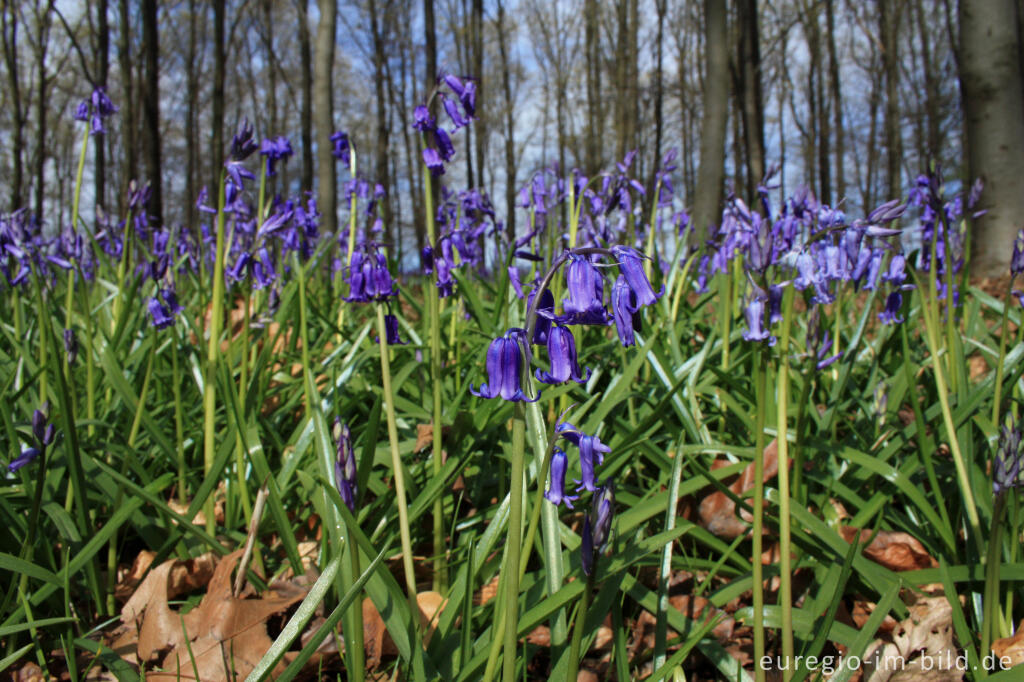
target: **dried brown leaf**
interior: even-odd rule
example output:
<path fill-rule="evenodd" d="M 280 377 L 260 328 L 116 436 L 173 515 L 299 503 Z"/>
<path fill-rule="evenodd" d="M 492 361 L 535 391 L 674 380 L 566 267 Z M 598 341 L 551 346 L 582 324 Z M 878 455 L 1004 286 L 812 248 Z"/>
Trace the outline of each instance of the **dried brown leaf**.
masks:
<path fill-rule="evenodd" d="M 905 571 L 937 567 L 938 563 L 927 551 L 917 539 L 905 532 L 891 531 L 880 531 L 863 551 L 866 557 L 893 571 Z M 870 530 L 860 530 L 847 526 L 840 528 L 841 536 L 851 544 L 858 535 L 860 544 L 868 542 L 872 534 Z"/>
<path fill-rule="evenodd" d="M 869 682 L 950 682 L 962 680 L 964 671 L 958 668 L 958 652 L 953 640 L 952 609 L 947 599 L 943 596 L 921 599 L 909 608 L 909 616 L 894 629 L 890 642 L 879 638 L 869 647 L 863 658 L 865 679 Z"/>
<path fill-rule="evenodd" d="M 722 491 L 716 490 L 703 498 L 698 508 L 700 525 L 719 537 L 733 539 L 747 533 L 750 519 L 746 512 L 741 512 L 742 519 L 736 515 L 736 504 Z M 734 480 L 724 482 L 734 494 L 740 497 L 754 487 L 755 464 L 751 462 Z M 763 481 L 767 482 L 778 473 L 778 457 L 777 442 L 773 439 L 763 451 Z M 715 470 L 729 465 L 729 461 L 719 459 L 712 462 L 711 469 Z"/>
<path fill-rule="evenodd" d="M 992 643 L 992 650 L 997 666 L 1004 669 L 1016 666 L 1024 662 L 1024 622 L 1023 620 L 1015 635 L 1011 637 L 998 639 Z"/>

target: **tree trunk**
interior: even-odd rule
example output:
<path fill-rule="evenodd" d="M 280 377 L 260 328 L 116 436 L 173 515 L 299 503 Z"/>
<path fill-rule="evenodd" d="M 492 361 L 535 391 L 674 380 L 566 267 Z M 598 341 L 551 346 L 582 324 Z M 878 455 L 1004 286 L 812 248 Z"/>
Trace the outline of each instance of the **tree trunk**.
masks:
<path fill-rule="evenodd" d="M 939 160 L 942 154 L 940 134 L 939 82 L 936 66 L 933 62 L 933 57 L 931 37 L 931 27 L 927 20 L 923 0 L 917 0 L 915 7 L 918 24 L 918 33 L 920 37 L 925 89 L 925 123 L 926 133 L 925 140 L 926 160 Z"/>
<path fill-rule="evenodd" d="M 899 4 L 891 0 L 879 0 L 879 16 L 880 38 L 882 45 L 883 71 L 885 79 L 886 91 L 884 130 L 886 153 L 887 199 L 897 198 L 903 194 L 901 171 L 902 144 L 899 97 L 899 73 L 898 40 Z"/>
<path fill-rule="evenodd" d="M 10 211 L 19 210 L 23 205 L 24 166 L 23 164 L 25 141 L 24 133 L 27 116 L 25 104 L 22 100 L 19 73 L 17 66 L 17 55 L 18 13 L 12 2 L 4 0 L 1 11 L 4 58 L 8 79 L 8 106 L 11 110 L 13 128 L 11 152 L 12 158 L 12 182 L 10 190 Z"/>
<path fill-rule="evenodd" d="M 212 107 L 211 170 L 212 174 L 209 190 L 212 197 L 217 192 L 223 170 L 225 151 L 224 126 L 224 94 L 226 74 L 225 15 L 226 11 L 225 2 L 217 0 L 214 4 L 214 78 L 212 90 Z"/>
<path fill-rule="evenodd" d="M 110 44 L 108 10 L 108 0 L 98 0 L 96 5 L 97 23 L 97 49 L 96 86 L 106 88 L 109 74 L 109 52 Z M 106 206 L 106 151 L 107 135 L 95 140 L 94 149 L 94 177 L 95 201 L 98 206 Z"/>
<path fill-rule="evenodd" d="M 435 28 L 434 5 L 433 0 L 423 0 L 425 49 L 425 74 L 424 83 L 426 96 L 429 96 L 436 84 L 438 75 L 437 56 L 437 40 Z M 432 202 L 435 212 L 438 207 L 440 192 L 440 182 L 431 182 Z M 426 239 L 426 220 L 421 223 L 417 221 L 417 229 L 423 231 L 423 235 L 418 237 L 418 242 L 425 243 Z M 436 97 L 431 103 L 431 112 L 436 118 L 437 112 L 437 102 Z M 433 220 L 435 216 L 425 216 L 428 220 Z M 420 167 L 422 173 L 422 163 L 418 163 Z M 436 244 L 430 245 L 436 248 Z M 419 252 L 422 254 L 422 247 Z"/>
<path fill-rule="evenodd" d="M 985 184 L 979 208 L 989 211 L 973 223 L 971 249 L 971 270 L 974 275 L 987 276 L 1004 274 L 1009 265 L 1014 239 L 1024 213 L 1024 102 L 1022 76 L 1019 58 L 1020 38 L 1013 0 L 960 0 L 960 74 L 968 146 L 967 153 L 970 178 L 980 178 Z"/>
<path fill-rule="evenodd" d="M 837 52 L 835 36 L 835 13 L 834 0 L 826 0 L 827 36 L 829 59 L 829 80 L 833 121 L 835 172 L 835 194 L 837 203 L 845 199 L 845 141 L 843 117 L 839 63 Z"/>
<path fill-rule="evenodd" d="M 144 148 L 147 175 L 151 190 L 147 211 L 151 219 L 151 225 L 164 226 L 162 209 L 161 154 L 159 92 L 159 52 L 157 10 L 157 0 L 142 0 L 143 46 L 145 58 L 145 74 L 143 104 L 146 133 L 144 137 Z"/>
<path fill-rule="evenodd" d="M 472 126 L 476 141 L 475 150 L 476 154 L 477 186 L 482 190 L 486 185 L 484 175 L 487 144 L 488 114 L 488 108 L 485 104 L 487 85 L 484 68 L 484 13 L 483 0 L 472 0 L 472 11 L 471 18 L 473 42 L 473 71 L 469 75 L 476 79 L 477 99 L 476 119 Z"/>
<path fill-rule="evenodd" d="M 119 188 L 118 209 L 121 214 L 125 213 L 126 203 L 125 191 L 127 182 L 138 178 L 138 150 L 135 81 L 133 69 L 134 57 L 132 50 L 131 36 L 134 32 L 132 27 L 129 0 L 119 0 L 119 23 L 118 58 L 123 91 L 122 106 L 122 138 L 125 157 L 122 187 Z"/>
<path fill-rule="evenodd" d="M 506 210 L 505 222 L 506 234 L 511 246 L 515 239 L 516 233 L 515 227 L 516 209 L 516 175 L 514 129 L 514 102 L 511 90 L 511 66 L 509 62 L 507 40 L 508 40 L 503 1 L 498 0 L 497 7 L 497 21 L 496 30 L 498 38 L 498 46 L 501 62 L 503 94 L 505 102 L 505 188 Z"/>
<path fill-rule="evenodd" d="M 656 0 L 656 13 L 657 33 L 655 51 L 654 105 L 655 140 L 648 186 L 654 188 L 654 178 L 662 164 L 662 151 L 664 128 L 663 116 L 664 100 L 663 67 L 663 42 L 665 17 L 667 10 L 667 0 Z"/>
<path fill-rule="evenodd" d="M 301 103 L 300 107 L 301 133 L 301 188 L 303 192 L 311 192 L 313 187 L 312 108 L 312 66 L 311 41 L 308 12 L 308 0 L 297 0 L 296 4 L 298 9 L 301 82 Z"/>
<path fill-rule="evenodd" d="M 375 167 L 376 179 L 385 187 L 390 189 L 392 185 L 389 179 L 389 137 L 388 114 L 386 103 L 386 94 L 387 80 L 385 72 L 386 52 L 385 42 L 383 33 L 387 24 L 386 17 L 380 18 L 376 0 L 369 0 L 369 9 L 374 52 L 373 57 L 375 89 L 376 121 L 376 150 Z M 379 203 L 379 214 L 386 228 L 387 241 L 396 247 L 395 230 L 389 204 L 389 196 Z M 397 256 L 394 247 L 391 252 L 392 257 Z"/>
<path fill-rule="evenodd" d="M 318 204 L 324 231 L 330 234 L 336 234 L 338 225 L 336 192 L 337 184 L 336 166 L 329 138 L 334 132 L 332 75 L 337 17 L 337 0 L 317 0 L 320 15 L 316 39 L 313 90 L 313 110 L 316 124 L 317 146 Z"/>
<path fill-rule="evenodd" d="M 186 216 L 186 229 L 193 232 L 194 237 L 199 237 L 199 227 L 197 223 L 197 212 L 195 204 L 198 193 L 197 180 L 199 175 L 198 162 L 198 129 L 197 120 L 198 114 L 199 88 L 196 61 L 198 45 L 197 30 L 197 0 L 189 0 L 189 32 L 188 61 L 186 65 L 187 91 L 187 105 L 185 130 L 186 144 L 186 198 L 185 202 Z"/>
<path fill-rule="evenodd" d="M 738 5 L 737 17 L 739 25 L 739 71 L 741 104 L 747 173 L 747 196 L 752 203 L 757 195 L 757 189 L 765 174 L 764 116 L 761 77 L 760 37 L 757 4 L 756 0 L 742 0 Z"/>
<path fill-rule="evenodd" d="M 601 162 L 600 155 L 600 142 L 601 138 L 600 123 L 602 117 L 600 85 L 601 67 L 600 12 L 601 6 L 598 0 L 586 0 L 583 8 L 584 20 L 586 64 L 586 90 L 587 120 L 585 146 L 585 172 L 589 177 L 600 171 Z"/>
<path fill-rule="evenodd" d="M 697 245 L 705 239 L 707 227 L 715 222 L 721 201 L 724 176 L 725 140 L 728 117 L 728 36 L 725 4 L 716 0 L 704 0 L 705 41 L 707 62 L 703 91 L 703 110 L 701 128 L 700 159 L 693 212 L 694 230 L 691 234 L 691 245 Z"/>
<path fill-rule="evenodd" d="M 36 43 L 37 75 L 36 127 L 37 141 L 37 148 L 35 170 L 35 199 L 34 203 L 36 216 L 41 222 L 44 218 L 45 165 L 47 158 L 47 114 L 50 104 L 48 100 L 49 85 L 52 78 L 47 75 L 46 66 L 52 5 L 53 1 L 51 0 L 45 4 L 41 14 L 35 18 L 38 23 Z"/>

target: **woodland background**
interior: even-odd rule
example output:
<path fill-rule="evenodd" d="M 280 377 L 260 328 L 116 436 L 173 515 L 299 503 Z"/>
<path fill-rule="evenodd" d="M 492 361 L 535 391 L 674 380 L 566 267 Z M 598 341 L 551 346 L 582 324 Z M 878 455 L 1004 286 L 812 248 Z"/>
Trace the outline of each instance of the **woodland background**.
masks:
<path fill-rule="evenodd" d="M 411 108 L 426 100 L 440 72 L 473 77 L 478 87 L 478 120 L 458 143 L 459 163 L 446 179 L 451 185 L 486 189 L 509 233 L 515 233 L 517 191 L 537 171 L 556 163 L 592 176 L 636 148 L 639 176 L 652 178 L 667 150 L 679 149 L 674 182 L 698 226 L 716 221 L 726 191 L 752 202 L 768 167 L 781 166 L 774 183 L 782 196 L 804 183 L 824 202 L 855 212 L 904 195 L 918 174 L 939 163 L 948 180 L 983 178 L 986 187 L 971 253 L 975 273 L 1003 271 L 1024 205 L 1024 55 L 1020 41 L 1024 2 L 1012 0 L 813 0 L 669 2 L 665 0 L 550 2 L 546 0 L 365 0 L 360 2 L 91 0 L 87 2 L 2 1 L 3 81 L 0 95 L 0 207 L 7 212 L 26 206 L 54 230 L 69 221 L 78 143 L 71 114 L 76 103 L 102 85 L 120 107 L 119 120 L 94 148 L 82 213 L 123 214 L 129 179 L 151 183 L 153 223 L 197 225 L 196 197 L 203 186 L 216 186 L 226 142 L 243 116 L 254 122 L 261 136 L 288 135 L 296 154 L 276 180 L 276 192 L 317 191 L 326 231 L 333 231 L 347 170 L 337 168 L 326 137 L 339 128 L 349 131 L 358 151 L 359 174 L 389 189 L 382 210 L 393 257 L 408 270 L 425 240 L 417 137 L 411 129 Z"/>

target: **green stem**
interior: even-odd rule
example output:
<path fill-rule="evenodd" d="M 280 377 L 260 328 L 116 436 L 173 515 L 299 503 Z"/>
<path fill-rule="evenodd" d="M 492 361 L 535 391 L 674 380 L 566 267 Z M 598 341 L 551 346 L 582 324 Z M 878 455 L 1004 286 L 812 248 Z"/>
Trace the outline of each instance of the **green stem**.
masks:
<path fill-rule="evenodd" d="M 402 549 L 402 558 L 406 588 L 416 632 L 419 632 L 419 613 L 412 554 L 411 537 L 403 468 L 399 451 L 399 445 L 387 342 L 384 305 L 377 304 L 377 321 L 380 349 L 382 380 L 391 456 L 396 491 Z M 419 646 L 418 642 L 413 645 Z"/>
<path fill-rule="evenodd" d="M 779 596 L 782 620 L 782 653 L 784 664 L 783 681 L 787 682 L 791 679 L 794 666 L 789 665 L 795 653 L 793 636 L 791 543 L 788 427 L 789 347 L 794 294 L 794 287 L 786 287 L 783 302 L 783 317 L 780 338 L 780 364 L 777 380 L 777 431 L 780 534 L 780 585 Z"/>
<path fill-rule="evenodd" d="M 998 494 L 996 498 L 986 559 L 983 611 L 983 620 L 981 630 L 981 645 L 979 653 L 983 658 L 990 653 L 992 641 L 999 636 L 999 629 L 997 625 L 1000 564 L 1000 557 L 1002 545 L 1002 520 L 1006 503 L 1006 494 Z"/>
<path fill-rule="evenodd" d="M 178 355 L 181 345 L 180 333 L 176 325 L 174 325 L 175 344 L 172 349 L 172 374 L 173 378 L 172 389 L 175 406 L 175 427 L 178 474 L 178 500 L 180 504 L 186 505 L 188 500 L 187 491 L 187 466 L 185 456 L 183 422 L 183 413 L 181 395 L 181 379 Z"/>
<path fill-rule="evenodd" d="M 761 557 L 763 552 L 764 471 L 764 430 L 767 407 L 767 373 L 764 364 L 764 351 L 759 345 L 754 348 L 754 377 L 757 404 L 756 408 L 755 431 L 753 508 L 752 537 L 752 581 L 754 626 L 753 626 L 754 660 L 761 661 L 765 652 L 764 614 L 763 568 Z M 765 682 L 765 670 L 760 666 L 755 666 L 755 682 Z"/>
<path fill-rule="evenodd" d="M 671 577 L 671 561 L 673 545 L 673 540 L 665 543 L 662 554 L 658 587 L 658 604 L 655 637 L 653 669 L 658 670 L 664 665 L 666 658 L 668 625 L 667 620 L 667 615 L 669 603 L 668 596 L 669 581 Z M 681 478 L 683 456 L 682 452 L 683 438 L 679 443 L 673 456 L 673 463 L 669 491 L 669 502 L 665 515 L 665 530 L 670 531 L 675 528 L 677 507 L 679 496 L 679 489 Z"/>
<path fill-rule="evenodd" d="M 596 566 L 593 574 L 587 577 L 586 586 L 578 606 L 573 626 L 573 635 L 570 650 L 566 680 L 576 680 L 578 675 L 583 633 L 591 598 L 591 593 L 594 588 Z"/>
<path fill-rule="evenodd" d="M 524 471 L 525 449 L 525 413 L 521 402 L 515 402 L 512 429 L 512 455 L 510 489 L 510 505 L 508 551 L 501 581 L 504 585 L 507 612 L 504 635 L 503 682 L 515 682 L 515 674 L 517 659 L 518 629 L 519 562 L 522 538 L 523 500 L 525 493 Z"/>
<path fill-rule="evenodd" d="M 220 339 L 223 322 L 224 290 L 225 226 L 225 175 L 222 171 L 218 197 L 218 208 L 216 226 L 216 247 L 213 276 L 213 286 L 211 306 L 211 318 L 207 351 L 207 362 L 203 390 L 204 418 L 204 476 L 208 475 L 212 468 L 216 453 L 215 435 L 216 431 L 215 417 L 216 413 L 216 382 L 220 348 Z M 206 531 L 212 535 L 216 530 L 214 498 L 211 494 L 204 503 L 204 513 L 206 517 Z M 303 350 L 307 350 L 304 343 Z"/>
<path fill-rule="evenodd" d="M 1001 318 L 999 352 L 996 369 L 991 420 L 993 424 L 998 424 L 1000 415 L 1002 391 L 1004 362 L 1006 353 L 1006 341 L 1008 334 L 1007 326 L 1008 322 L 1008 314 L 1013 296 L 1012 290 L 1015 277 L 1011 276 L 1003 303 L 1003 312 Z"/>
<path fill-rule="evenodd" d="M 424 289 L 427 302 L 427 313 L 429 328 L 430 362 L 430 374 L 432 389 L 432 473 L 435 478 L 441 475 L 443 445 L 442 400 L 440 299 L 428 280 L 424 285 Z M 447 556 L 444 539 L 444 513 L 442 496 L 438 495 L 433 504 L 433 523 L 432 534 L 434 565 L 433 578 L 433 590 L 442 591 L 447 587 Z M 434 249 L 438 249 L 433 199 L 432 180 L 429 170 L 424 170 L 425 203 L 427 235 L 430 246 Z"/>

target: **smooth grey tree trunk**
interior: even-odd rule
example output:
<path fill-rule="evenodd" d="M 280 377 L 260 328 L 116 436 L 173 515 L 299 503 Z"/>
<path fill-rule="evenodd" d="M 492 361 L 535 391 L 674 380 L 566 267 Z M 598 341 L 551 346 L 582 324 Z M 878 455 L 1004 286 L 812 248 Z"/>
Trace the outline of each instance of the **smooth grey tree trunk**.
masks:
<path fill-rule="evenodd" d="M 1020 37 L 1014 0 L 961 0 L 959 5 L 961 58 L 960 76 L 966 127 L 969 177 L 982 179 L 985 185 L 980 206 L 989 212 L 973 223 L 971 247 L 971 268 L 974 275 L 1000 275 L 1005 273 L 1011 257 L 1013 240 L 1024 216 L 1024 100 L 1019 52 Z"/>
<path fill-rule="evenodd" d="M 725 146 L 726 129 L 728 121 L 728 89 L 729 85 L 728 56 L 729 47 L 725 4 L 716 0 L 704 0 L 704 13 L 706 40 L 706 74 L 704 79 L 700 150 L 700 160 L 693 211 L 694 230 L 691 234 L 691 244 L 704 240 L 708 226 L 716 221 L 721 201 L 724 176 Z"/>
<path fill-rule="evenodd" d="M 332 73 L 334 58 L 337 12 L 337 0 L 318 0 L 319 18 L 315 45 L 313 95 L 313 108 L 317 140 L 316 149 L 318 184 L 318 208 L 322 217 L 321 225 L 326 233 L 335 234 L 337 230 L 336 167 L 329 138 L 334 131 Z"/>

